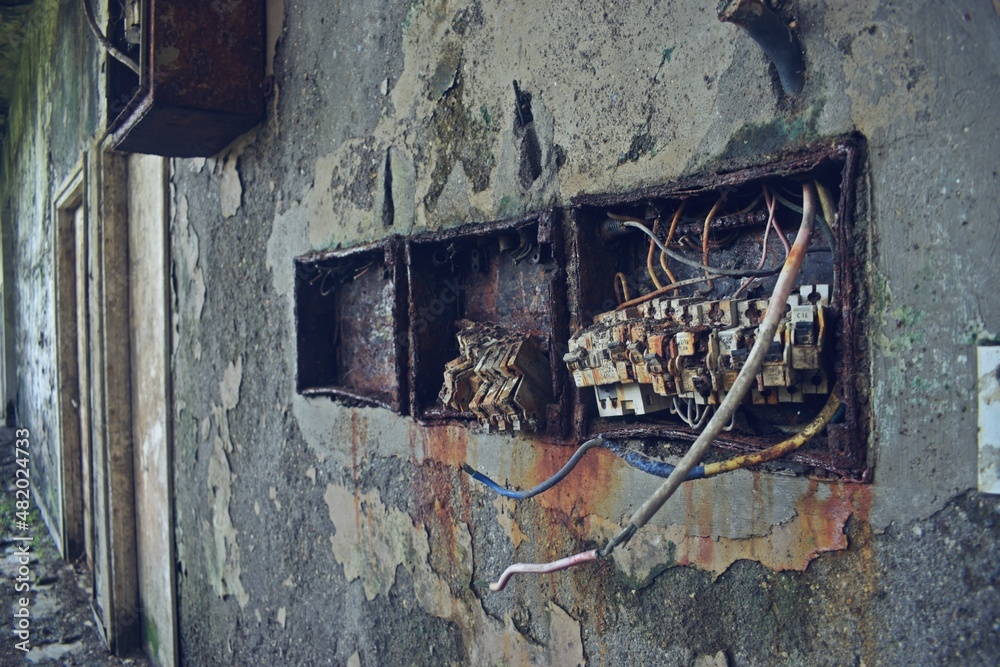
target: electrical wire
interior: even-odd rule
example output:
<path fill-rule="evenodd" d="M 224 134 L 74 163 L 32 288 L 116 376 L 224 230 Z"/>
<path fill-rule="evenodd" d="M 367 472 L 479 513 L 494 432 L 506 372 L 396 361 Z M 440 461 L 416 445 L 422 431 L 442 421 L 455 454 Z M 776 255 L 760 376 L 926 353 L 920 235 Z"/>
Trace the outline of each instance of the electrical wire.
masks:
<path fill-rule="evenodd" d="M 617 272 L 614 277 L 614 285 L 616 296 L 620 304 L 630 300 L 626 276 L 621 272 Z"/>
<path fill-rule="evenodd" d="M 831 393 L 826 404 L 816 418 L 794 436 L 763 451 L 733 458 L 726 461 L 692 468 L 686 477 L 687 481 L 709 477 L 776 459 L 802 446 L 833 420 L 843 405 L 836 393 Z M 638 527 L 631 524 L 607 543 L 603 549 L 584 552 L 545 564 L 515 564 L 508 567 L 496 583 L 489 584 L 490 590 L 496 593 L 504 589 L 512 575 L 520 573 L 549 573 L 563 570 L 580 563 L 593 561 L 600 557 L 606 557 L 614 548 L 631 539 Z M 668 463 L 653 460 L 635 451 L 606 440 L 604 445 L 621 458 L 640 470 L 661 477 L 669 477 L 676 468 Z"/>
<path fill-rule="evenodd" d="M 834 256 L 836 256 L 836 244 L 831 225 L 826 216 L 834 216 L 831 205 L 831 210 L 827 211 L 824 206 L 823 214 L 816 213 L 815 216 L 825 240 Z M 799 213 L 803 213 L 803 208 L 795 204 L 775 191 L 774 196 L 781 204 L 793 211 Z M 820 196 L 820 201 L 822 206 L 822 196 Z"/>
<path fill-rule="evenodd" d="M 673 251 L 668 248 L 653 234 L 649 228 L 642 224 L 631 220 L 624 220 L 621 224 L 626 227 L 638 229 L 651 238 L 663 252 L 673 259 L 694 268 L 723 276 L 730 276 L 743 277 L 747 276 L 760 277 L 773 275 L 781 270 L 780 267 L 764 270 L 736 269 L 726 269 L 707 266 Z"/>
<path fill-rule="evenodd" d="M 654 285 L 654 289 L 661 289 L 663 286 L 655 272 L 653 264 L 654 254 L 656 247 L 654 242 L 650 239 L 646 262 L 647 271 Z M 653 226 L 653 233 L 656 234 L 658 230 L 660 220 L 657 216 Z M 668 274 L 669 281 L 674 283 L 674 278 Z"/>
<path fill-rule="evenodd" d="M 679 221 L 681 218 L 682 213 L 686 206 L 687 200 L 683 199 L 673 217 L 671 223 L 664 245 L 668 247 L 672 241 Z M 666 260 L 667 254 L 661 250 L 659 257 L 661 267 L 672 283 L 678 282 L 675 276 L 669 268 Z M 651 238 L 651 244 L 655 242 Z M 676 289 L 674 291 L 676 295 Z"/>
<path fill-rule="evenodd" d="M 831 195 L 828 189 L 817 180 L 813 180 L 814 184 L 816 188 L 823 212 L 821 220 L 825 223 L 832 229 L 836 223 L 836 214 L 835 214 Z"/>
<path fill-rule="evenodd" d="M 491 590 L 501 590 L 511 574 L 519 572 L 547 572 L 560 570 L 582 562 L 592 561 L 599 557 L 606 557 L 618 546 L 625 543 L 654 516 L 687 477 L 733 414 L 755 380 L 784 312 L 791 289 L 801 268 L 816 215 L 813 186 L 803 183 L 803 217 L 797 236 L 780 272 L 753 345 L 743 366 L 729 391 L 702 433 L 663 483 L 632 516 L 628 524 L 600 550 L 584 552 L 547 564 L 511 565 L 496 586 L 491 585 Z M 650 230 L 638 225 L 648 236 Z"/>
<path fill-rule="evenodd" d="M 774 229 L 785 250 L 787 256 L 788 252 L 790 252 L 790 245 L 781 228 L 778 223 L 775 209 L 776 205 L 766 186 L 763 186 L 765 197 L 769 202 L 769 217 L 768 224 Z M 763 259 L 761 265 L 763 267 Z"/>
<path fill-rule="evenodd" d="M 636 298 L 619 304 L 615 310 L 620 310 L 640 304 L 666 294 L 668 292 L 674 291 L 682 287 L 703 282 L 710 278 L 715 279 L 721 277 L 720 275 L 714 275 L 712 276 L 700 276 L 693 278 L 674 282 L 659 289 Z"/>
<path fill-rule="evenodd" d="M 485 475 L 472 468 L 467 464 L 462 463 L 462 469 L 476 480 L 484 484 L 499 494 L 512 499 L 525 499 L 533 497 L 550 489 L 560 482 L 570 473 L 580 460 L 589 450 L 602 444 L 603 439 L 599 436 L 587 441 L 581 445 L 563 467 L 551 477 L 531 489 L 524 491 L 515 491 L 507 489 L 495 482 Z"/>
<path fill-rule="evenodd" d="M 702 237 L 702 264 L 707 266 L 709 261 L 709 247 L 710 225 L 716 214 L 726 198 L 720 194 L 714 205 L 710 210 L 705 219 Z M 714 288 L 714 284 L 712 280 L 708 278 L 708 284 L 704 290 L 699 290 L 700 293 L 705 294 L 711 292 Z M 710 272 L 706 268 L 706 278 Z"/>
<path fill-rule="evenodd" d="M 818 180 L 813 180 L 817 191 L 823 212 L 822 229 L 832 254 L 832 281 L 836 290 L 837 280 L 837 271 L 835 238 L 834 233 L 832 228 L 836 221 L 836 215 L 830 193 L 826 187 L 821 184 Z"/>
<path fill-rule="evenodd" d="M 768 219 L 765 225 L 765 230 L 762 241 L 762 255 L 757 268 L 760 269 L 764 266 L 768 251 L 768 241 L 770 229 L 774 228 L 786 251 L 786 259 L 790 248 L 789 243 L 777 223 L 776 216 L 776 208 L 777 202 L 771 195 L 767 187 L 763 186 L 763 196 L 768 209 Z M 735 299 L 740 294 L 757 280 L 756 278 L 750 278 L 742 281 L 740 286 L 734 293 L 731 298 Z"/>
<path fill-rule="evenodd" d="M 704 477 L 708 477 L 774 460 L 799 448 L 814 437 L 828 424 L 832 421 L 842 404 L 836 393 L 831 393 L 826 403 L 817 416 L 798 433 L 792 437 L 762 451 L 735 457 L 725 461 L 708 464 L 701 466 Z"/>
<path fill-rule="evenodd" d="M 528 491 L 514 491 L 501 486 L 485 475 L 464 463 L 461 468 L 473 478 L 504 497 L 520 500 L 528 499 L 550 489 L 563 480 L 589 450 L 599 446 L 605 448 L 627 464 L 643 472 L 662 478 L 668 478 L 677 467 L 673 464 L 649 457 L 620 443 L 598 436 L 582 444 L 570 459 L 555 475 Z M 684 481 L 695 481 L 774 460 L 799 448 L 818 434 L 836 415 L 842 404 L 836 393 L 831 393 L 825 405 L 814 419 L 793 436 L 762 451 L 735 457 L 725 461 L 691 467 Z"/>
<path fill-rule="evenodd" d="M 131 58 L 115 47 L 102 32 L 99 27 L 96 20 L 93 8 L 91 4 L 92 0 L 84 0 L 83 3 L 86 17 L 90 28 L 100 44 L 107 52 L 107 53 L 127 67 L 137 75 L 141 76 L 139 65 Z"/>
<path fill-rule="evenodd" d="M 807 248 L 811 230 L 815 219 L 815 195 L 811 184 L 803 183 L 803 217 L 795 242 L 785 261 L 749 354 L 732 387 L 705 428 L 671 474 L 654 494 L 633 514 L 628 527 L 619 535 L 632 534 L 647 523 L 673 494 L 705 452 L 727 422 L 754 382 L 782 318 L 792 287 L 801 267 Z M 603 556 L 609 554 L 613 544 L 621 543 L 612 541 L 599 554 Z"/>
<path fill-rule="evenodd" d="M 540 574 L 556 572 L 584 562 L 596 561 L 599 552 L 595 549 L 570 556 L 559 560 L 544 564 L 528 563 L 520 563 L 509 566 L 502 574 L 497 582 L 489 584 L 490 591 L 499 592 L 505 588 L 509 580 L 514 574 L 527 573 L 533 573 Z"/>

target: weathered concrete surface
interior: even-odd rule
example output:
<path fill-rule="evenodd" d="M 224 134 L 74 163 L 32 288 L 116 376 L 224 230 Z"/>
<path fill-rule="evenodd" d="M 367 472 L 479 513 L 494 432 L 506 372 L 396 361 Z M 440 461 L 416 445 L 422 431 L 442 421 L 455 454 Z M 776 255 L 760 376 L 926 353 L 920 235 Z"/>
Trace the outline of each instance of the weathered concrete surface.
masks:
<path fill-rule="evenodd" d="M 181 623 L 186 659 L 199 663 L 257 658 L 356 664 L 502 662 L 688 664 L 724 650 L 730 664 L 991 664 L 998 654 L 996 570 L 987 555 L 997 538 L 997 502 L 974 492 L 975 446 L 971 344 L 978 333 L 999 330 L 997 292 L 987 287 L 997 235 L 992 210 L 1000 188 L 995 174 L 1000 21 L 989 3 L 793 3 L 810 73 L 801 99 L 779 98 L 765 59 L 748 37 L 717 21 L 711 3 L 502 3 L 486 2 L 346 3 L 324 8 L 287 0 L 273 64 L 275 91 L 267 124 L 215 160 L 177 163 L 174 184 L 185 213 L 175 219 L 176 349 L 178 497 L 228 498 L 231 561 L 220 571 L 199 556 L 211 519 L 205 503 L 179 505 Z M 521 438 L 483 437 L 455 427 L 425 428 L 381 410 L 352 409 L 294 395 L 293 256 L 306 251 L 465 222 L 506 217 L 568 200 L 581 192 L 622 191 L 855 130 L 867 137 L 869 166 L 862 183 L 858 244 L 870 257 L 869 345 L 873 358 L 875 484 L 831 485 L 758 473 L 739 473 L 689 487 L 613 561 L 550 577 L 516 579 L 507 593 L 489 595 L 483 586 L 513 560 L 548 560 L 597 544 L 657 485 L 597 451 L 562 486 L 530 503 L 499 501 L 459 473 L 462 461 L 526 487 L 557 470 L 569 452 Z M 239 402 L 224 412 L 232 446 L 223 475 L 217 475 L 218 383 L 235 363 L 243 363 Z M 531 95 L 538 152 L 528 156 L 515 132 L 512 77 Z M 396 217 L 383 226 L 387 163 Z M 219 587 L 238 575 L 244 593 L 232 596 Z"/>
<path fill-rule="evenodd" d="M 32 0 L 9 0 L 0 4 L 0 143 L 5 132 L 8 108 L 10 103 L 10 96 L 13 90 L 21 52 L 21 48 L 31 7 Z"/>
<path fill-rule="evenodd" d="M 186 664 L 392 664 L 555 663 L 692 665 L 723 653 L 730 665 L 995 664 L 1000 653 L 997 580 L 998 501 L 976 492 L 974 339 L 1000 331 L 1000 293 L 991 287 L 996 278 L 1000 72 L 1000 16 L 988 2 L 780 2 L 794 16 L 809 68 L 806 89 L 796 100 L 781 97 L 763 56 L 747 36 L 716 20 L 714 3 L 447 1 L 284 2 L 268 2 L 272 83 L 268 120 L 215 158 L 172 163 L 171 246 L 177 566 L 181 655 Z M 294 395 L 295 343 L 292 258 L 301 252 L 507 216 L 571 201 L 576 194 L 633 189 L 855 131 L 867 139 L 867 166 L 861 181 L 857 249 L 868 257 L 867 348 L 871 354 L 874 484 L 861 486 L 745 472 L 690 486 L 614 559 L 555 576 L 517 578 L 503 594 L 488 594 L 483 586 L 514 560 L 548 560 L 598 545 L 657 485 L 602 452 L 592 453 L 563 485 L 533 502 L 500 502 L 458 470 L 463 461 L 524 487 L 556 471 L 568 450 L 450 427 L 426 428 L 382 410 L 354 409 Z M 51 341 L 51 267 L 45 195 L 69 168 L 58 148 L 74 147 L 57 114 L 94 104 L 48 105 L 64 69 L 96 82 L 96 71 L 39 54 L 38 92 L 28 82 L 13 109 L 2 187 L 18 218 L 21 410 L 45 443 L 53 439 L 43 419 L 55 403 Z M 515 129 L 514 78 L 532 97 L 534 141 Z M 69 6 L 60 5 L 36 49 L 46 55 Z M 384 221 L 390 192 L 395 216 Z"/>
<path fill-rule="evenodd" d="M 34 491 L 46 521 L 55 534 L 61 533 L 59 479 L 55 315 L 53 199 L 60 185 L 68 179 L 94 137 L 99 96 L 91 82 L 97 80 L 97 53 L 90 42 L 81 6 L 50 0 L 37 0 L 26 18 L 20 39 L 23 47 L 16 73 L 4 72 L 4 77 L 15 75 L 0 166 L 0 209 L 6 219 L 4 229 L 12 233 L 13 284 L 3 284 L 15 293 L 15 354 L 17 361 L 17 410 L 20 425 L 30 428 L 34 450 L 33 471 L 39 481 Z"/>

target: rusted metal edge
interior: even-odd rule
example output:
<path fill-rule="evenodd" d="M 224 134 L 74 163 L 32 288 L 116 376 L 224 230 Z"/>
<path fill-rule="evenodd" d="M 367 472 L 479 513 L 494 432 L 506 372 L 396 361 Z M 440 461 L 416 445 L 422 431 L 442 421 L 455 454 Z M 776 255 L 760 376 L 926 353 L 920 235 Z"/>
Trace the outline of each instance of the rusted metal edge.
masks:
<path fill-rule="evenodd" d="M 671 183 L 647 187 L 625 193 L 607 193 L 579 195 L 571 199 L 571 207 L 595 206 L 603 207 L 634 203 L 644 199 L 675 199 L 693 196 L 727 186 L 733 186 L 774 177 L 787 177 L 814 171 L 836 160 L 842 160 L 855 144 L 854 135 L 848 135 L 802 149 L 771 155 L 761 156 L 762 160 L 758 165 L 725 171 L 692 175 Z"/>
<path fill-rule="evenodd" d="M 573 209 L 627 205 L 633 206 L 646 199 L 675 199 L 769 178 L 807 176 L 825 167 L 840 165 L 841 180 L 838 207 L 837 243 L 856 265 L 849 230 L 854 230 L 855 188 L 864 139 L 856 135 L 849 135 L 768 159 L 767 163 L 722 173 L 693 176 L 678 182 L 646 188 L 628 193 L 609 193 L 579 196 L 573 199 Z M 839 479 L 866 483 L 872 480 L 872 470 L 867 464 L 867 418 L 860 404 L 855 380 L 864 360 L 860 358 L 855 339 L 859 332 L 854 312 L 860 299 L 856 279 L 859 267 L 838 258 L 837 282 L 833 288 L 841 306 L 836 313 L 837 338 L 844 344 L 841 352 L 842 368 L 838 368 L 836 375 L 841 381 L 841 397 L 849 407 L 843 424 L 832 424 L 827 427 L 827 453 L 799 451 L 782 459 L 819 469 Z M 695 433 L 657 425 L 623 425 L 618 428 L 590 415 L 590 393 L 573 386 L 572 391 L 572 432 L 579 440 L 599 432 L 611 437 L 637 439 L 669 439 L 693 443 Z M 741 452 L 758 451 L 774 444 L 771 440 L 759 437 L 722 435 L 713 444 L 723 449 Z M 583 298 L 581 291 L 582 268 L 578 260 L 574 267 L 576 286 L 573 294 L 578 310 Z M 572 255 L 579 257 L 580 229 L 574 225 L 571 241 L 573 245 Z M 850 447 L 852 440 L 858 446 Z"/>
<path fill-rule="evenodd" d="M 861 259 L 854 253 L 848 229 L 853 232 L 856 223 L 855 214 L 857 209 L 856 188 L 860 166 L 864 157 L 865 143 L 861 137 L 848 143 L 840 188 L 841 193 L 838 211 L 839 222 L 836 231 L 838 247 L 848 249 L 850 265 L 846 261 L 838 262 L 848 270 L 838 271 L 838 282 L 843 291 L 838 295 L 841 306 L 841 319 L 838 332 L 844 366 L 838 374 L 841 379 L 839 390 L 846 408 L 845 424 L 828 427 L 831 443 L 834 448 L 851 458 L 854 470 L 859 477 L 859 481 L 871 482 L 872 470 L 867 460 L 868 448 L 862 444 L 867 443 L 870 420 L 869 410 L 864 406 L 854 379 L 859 377 L 859 371 L 868 369 L 868 355 L 857 346 L 858 337 L 866 334 L 855 315 L 861 305 L 862 297 L 856 280 L 863 268 L 859 263 Z M 850 441 L 856 443 L 856 447 L 850 447 Z"/>
<path fill-rule="evenodd" d="M 347 259 L 382 253 L 384 266 L 389 269 L 392 297 L 391 311 L 393 322 L 392 328 L 395 341 L 403 340 L 402 333 L 408 330 L 406 302 L 407 292 L 404 286 L 405 277 L 401 268 L 402 238 L 398 234 L 375 241 L 344 248 L 311 252 L 294 258 L 293 262 L 297 265 L 319 264 L 326 261 Z M 329 397 L 350 407 L 382 407 L 405 416 L 409 413 L 410 404 L 408 386 L 408 355 L 396 345 L 393 373 L 396 385 L 381 395 L 359 392 L 337 385 L 303 388 L 296 377 L 296 389 L 299 394 L 312 397 L 321 396 Z M 295 318 L 299 318 L 297 297 Z"/>
<path fill-rule="evenodd" d="M 342 248 L 314 251 L 295 257 L 294 262 L 301 264 L 310 264 L 332 259 L 343 259 L 358 255 L 371 253 L 380 250 L 399 244 L 401 238 L 398 234 L 374 241 Z"/>
<path fill-rule="evenodd" d="M 298 390 L 298 394 L 308 397 L 326 397 L 336 400 L 348 407 L 382 407 L 396 412 L 400 412 L 392 399 L 387 400 L 378 398 L 372 395 L 362 394 L 338 386 L 329 386 L 327 387 L 314 387 Z"/>
<path fill-rule="evenodd" d="M 403 239 L 406 279 L 407 303 L 405 309 L 409 322 L 414 321 L 419 306 L 415 300 L 413 273 L 413 248 L 454 240 L 460 240 L 517 230 L 537 224 L 537 242 L 549 245 L 555 267 L 550 284 L 548 301 L 552 319 L 552 328 L 548 336 L 554 402 L 547 411 L 546 431 L 531 434 L 536 439 L 548 442 L 572 444 L 569 416 L 572 403 L 570 392 L 566 391 L 566 371 L 558 345 L 568 338 L 569 325 L 568 294 L 566 283 L 567 266 L 562 228 L 563 222 L 563 209 L 553 208 L 503 220 L 471 223 L 447 229 L 423 233 Z M 407 323 L 409 413 L 419 425 L 437 425 L 451 423 L 467 426 L 476 419 L 471 413 L 452 410 L 435 405 L 423 406 L 417 395 L 417 374 L 421 372 L 416 331 Z M 552 406 L 557 406 L 558 424 L 551 424 Z"/>
<path fill-rule="evenodd" d="M 519 217 L 487 222 L 472 222 L 460 226 L 431 231 L 426 231 L 406 238 L 406 244 L 421 245 L 443 242 L 449 240 L 469 238 L 518 229 L 533 224 L 540 223 L 545 216 L 553 213 L 552 209 L 534 212 Z M 539 239 L 540 242 L 548 243 L 548 240 Z M 406 261 L 408 266 L 410 261 L 408 257 Z"/>

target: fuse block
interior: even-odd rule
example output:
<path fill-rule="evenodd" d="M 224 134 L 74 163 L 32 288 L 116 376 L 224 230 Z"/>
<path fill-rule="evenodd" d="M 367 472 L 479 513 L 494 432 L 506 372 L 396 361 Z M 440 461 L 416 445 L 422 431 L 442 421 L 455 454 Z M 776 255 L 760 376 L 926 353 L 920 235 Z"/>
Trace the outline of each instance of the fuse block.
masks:
<path fill-rule="evenodd" d="M 444 372 L 444 382 L 439 397 L 442 404 L 461 412 L 470 412 L 491 431 L 539 431 L 543 425 L 546 404 L 552 401 L 549 361 L 532 335 L 512 334 L 497 325 L 462 321 L 457 323 L 461 330 L 457 334 L 460 356 L 447 363 Z"/>
<path fill-rule="evenodd" d="M 597 315 L 593 325 L 571 337 L 564 360 L 577 387 L 594 387 L 600 417 L 639 415 L 668 409 L 675 413 L 680 409 L 677 398 L 697 415 L 708 414 L 698 406 L 716 406 L 731 388 L 748 356 L 768 304 L 768 299 L 712 299 L 660 297 L 629 307 Z M 830 285 L 804 285 L 792 296 L 748 398 L 753 404 L 802 403 L 804 394 L 825 394 L 829 392 L 826 352 L 826 311 L 829 305 Z"/>

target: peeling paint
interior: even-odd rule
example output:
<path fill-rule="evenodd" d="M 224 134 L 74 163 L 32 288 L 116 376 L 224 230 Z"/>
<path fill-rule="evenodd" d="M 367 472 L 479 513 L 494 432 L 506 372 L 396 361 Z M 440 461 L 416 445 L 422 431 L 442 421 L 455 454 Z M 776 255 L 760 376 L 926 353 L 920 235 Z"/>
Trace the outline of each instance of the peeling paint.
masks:
<path fill-rule="evenodd" d="M 455 543 L 442 555 L 450 565 L 446 572 L 436 571 L 430 566 L 432 546 L 429 541 L 427 529 L 402 511 L 384 506 L 379 492 L 358 493 L 340 485 L 328 484 L 324 496 L 335 531 L 330 540 L 334 555 L 349 581 L 360 579 L 368 601 L 387 594 L 395 581 L 396 568 L 401 565 L 411 572 L 417 601 L 428 614 L 451 621 L 459 626 L 470 664 L 569 665 L 585 665 L 580 623 L 554 602 L 546 604 L 550 640 L 546 646 L 540 646 L 517 630 L 508 612 L 502 622 L 485 612 L 479 600 L 471 591 L 472 567 L 471 535 L 466 524 L 458 523 Z M 451 579 L 461 582 L 462 597 L 452 595 Z"/>
<path fill-rule="evenodd" d="M 515 550 L 519 548 L 522 542 L 528 537 L 521 529 L 519 525 L 514 518 L 514 509 L 517 503 L 498 495 L 493 504 L 497 511 L 497 520 L 501 528 L 511 541 Z"/>
<path fill-rule="evenodd" d="M 224 161 L 219 185 L 221 209 L 224 218 L 230 218 L 236 215 L 242 203 L 242 184 L 237 166 L 239 154 L 231 154 Z"/>
<path fill-rule="evenodd" d="M 250 599 L 241 582 L 240 548 L 236 540 L 239 531 L 234 526 L 230 512 L 231 488 L 235 478 L 231 470 L 229 456 L 233 451 L 233 444 L 229 433 L 228 412 L 238 406 L 240 386 L 242 381 L 242 357 L 238 357 L 236 361 L 229 364 L 219 385 L 222 406 L 212 405 L 213 420 L 218 430 L 213 438 L 213 452 L 209 462 L 207 484 L 211 499 L 212 523 L 203 527 L 213 538 L 203 542 L 207 569 L 213 589 L 218 596 L 234 595 L 242 609 Z"/>
<path fill-rule="evenodd" d="M 172 313 L 174 333 L 172 337 L 172 354 L 176 356 L 178 343 L 182 340 L 181 329 L 196 323 L 201 319 L 206 297 L 206 286 L 200 262 L 199 236 L 189 221 L 189 203 L 186 195 L 179 195 L 171 208 L 174 213 L 172 228 L 174 238 L 172 255 L 175 290 L 174 298 L 176 303 Z M 198 337 L 192 337 L 192 354 L 197 361 L 201 358 L 201 343 Z"/>
<path fill-rule="evenodd" d="M 206 567 L 213 589 L 218 596 L 234 595 L 242 609 L 249 600 L 249 594 L 244 590 L 241 580 L 240 549 L 236 541 L 237 531 L 232 521 L 229 509 L 233 477 L 226 452 L 221 438 L 216 437 L 209 465 L 207 482 L 212 501 L 212 523 L 203 527 L 205 532 L 213 538 L 204 541 Z"/>
<path fill-rule="evenodd" d="M 700 535 L 689 533 L 689 526 L 674 524 L 664 527 L 646 527 L 633 538 L 625 549 L 616 550 L 612 555 L 617 566 L 634 587 L 647 586 L 656 575 L 669 567 L 690 565 L 712 573 L 716 579 L 738 560 L 754 560 L 774 571 L 803 571 L 821 553 L 846 549 L 849 543 L 843 529 L 847 521 L 854 513 L 860 513 L 862 520 L 866 522 L 871 500 L 871 488 L 865 485 L 843 484 L 823 486 L 814 481 L 808 493 L 795 501 L 795 516 L 789 521 L 770 527 L 765 534 L 736 539 L 719 537 L 710 528 Z M 607 537 L 619 532 L 619 525 L 592 515 L 587 519 L 592 529 Z"/>

